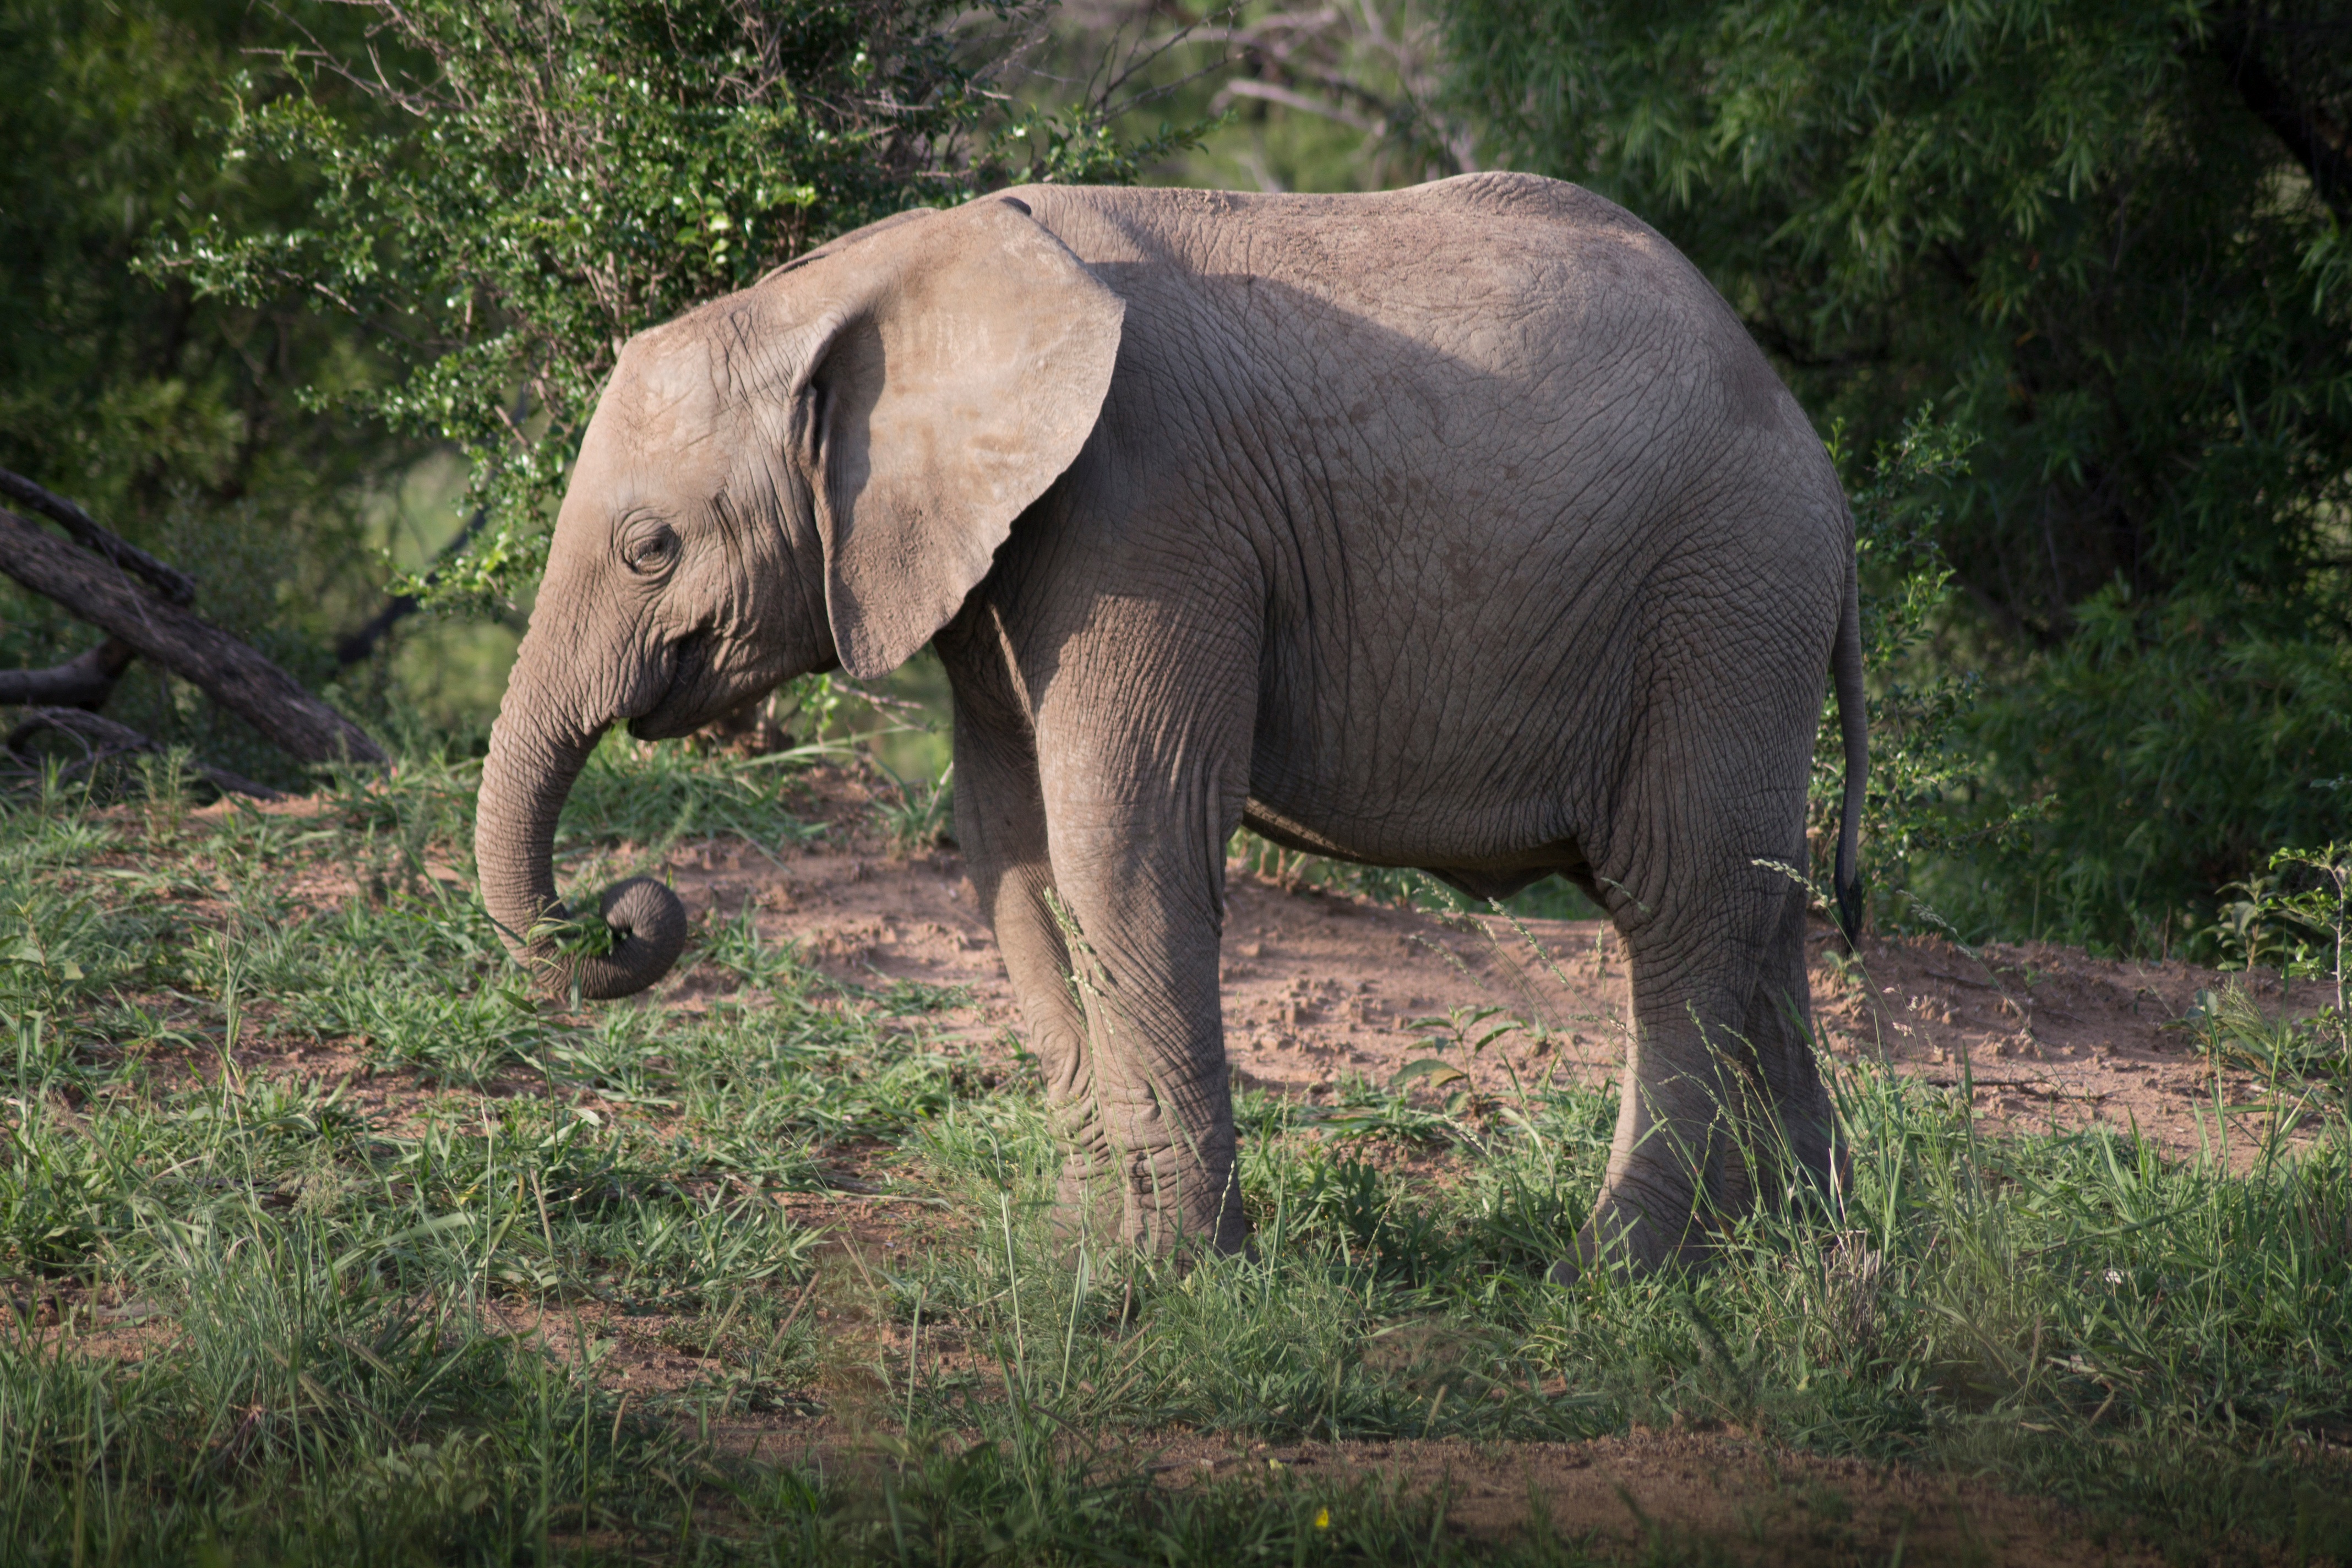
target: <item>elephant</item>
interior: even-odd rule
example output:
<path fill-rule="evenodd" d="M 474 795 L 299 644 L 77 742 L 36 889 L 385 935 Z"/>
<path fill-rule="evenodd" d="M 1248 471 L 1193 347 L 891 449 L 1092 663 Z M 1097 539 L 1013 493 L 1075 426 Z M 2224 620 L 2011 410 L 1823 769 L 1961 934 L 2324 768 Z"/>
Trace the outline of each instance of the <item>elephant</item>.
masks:
<path fill-rule="evenodd" d="M 1499 899 L 1554 873 L 1590 894 L 1621 932 L 1633 994 L 1619 1119 L 1601 1189 L 1556 1274 L 1705 1262 L 1727 1217 L 1837 1185 L 1844 1161 L 1808 1025 L 1805 797 L 1825 694 L 1839 702 L 1846 773 L 1834 875 L 1839 917 L 1852 931 L 1858 813 L 1867 763 L 1853 521 L 1825 446 L 1729 306 L 1664 237 L 1575 184 L 1490 172 L 1383 194 L 1326 195 L 1034 184 L 883 219 L 625 343 L 583 435 L 482 772 L 476 841 L 484 901 L 513 951 L 551 985 L 608 998 L 652 984 L 682 952 L 686 917 L 666 886 L 639 878 L 602 896 L 610 951 L 553 942 L 552 835 L 562 805 L 603 731 L 677 738 L 803 672 L 877 678 L 932 644 L 952 691 L 956 834 L 1014 992 L 1065 1153 L 1055 1216 L 1073 1232 L 1183 1258 L 1246 1247 L 1218 973 L 1227 844 L 1244 824 L 1276 844 L 1376 867 L 1420 868 L 1476 899 Z"/>

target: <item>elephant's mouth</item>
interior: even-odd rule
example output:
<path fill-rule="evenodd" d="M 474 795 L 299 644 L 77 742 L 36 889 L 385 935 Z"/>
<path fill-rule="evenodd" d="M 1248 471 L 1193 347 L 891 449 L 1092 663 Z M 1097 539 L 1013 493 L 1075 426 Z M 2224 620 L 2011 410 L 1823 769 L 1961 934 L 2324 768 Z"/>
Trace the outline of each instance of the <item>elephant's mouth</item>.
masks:
<path fill-rule="evenodd" d="M 688 634 L 672 647 L 670 677 L 662 694 L 646 712 L 629 719 L 625 727 L 633 738 L 649 741 L 682 738 L 726 716 L 751 699 L 772 689 L 785 673 L 766 658 L 731 664 L 721 655 L 724 645 L 717 632 L 707 629 Z"/>
<path fill-rule="evenodd" d="M 684 737 L 725 714 L 744 699 L 745 692 L 727 689 L 732 683 L 719 680 L 713 652 L 714 636 L 709 629 L 699 629 L 680 638 L 671 648 L 669 677 L 662 694 L 647 710 L 626 721 L 627 732 L 636 739 L 653 741 Z"/>

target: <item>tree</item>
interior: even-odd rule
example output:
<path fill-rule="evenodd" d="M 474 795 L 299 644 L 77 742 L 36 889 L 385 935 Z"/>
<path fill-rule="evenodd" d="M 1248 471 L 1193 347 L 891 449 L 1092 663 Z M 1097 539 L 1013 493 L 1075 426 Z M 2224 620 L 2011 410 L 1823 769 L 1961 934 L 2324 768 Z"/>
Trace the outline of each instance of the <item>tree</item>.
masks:
<path fill-rule="evenodd" d="M 1349 0 L 1338 4 L 1244 0 L 1220 5 L 1167 4 L 1162 0 L 1062 0 L 1038 48 L 1024 51 L 1008 83 L 1028 99 L 1112 117 L 1138 146 L 1160 146 L 1150 177 L 1171 184 L 1282 191 L 1379 190 L 1459 174 L 1476 165 L 1468 127 L 1440 102 L 1444 64 L 1440 29 L 1427 0 Z"/>
<path fill-rule="evenodd" d="M 1717 282 L 1822 424 L 1844 423 L 1849 450 L 1867 453 L 1925 400 L 1979 437 L 1966 475 L 1948 479 L 1939 539 L 1969 612 L 1945 626 L 1939 657 L 1988 662 L 1991 691 L 1972 722 L 1986 763 L 1978 805 L 1993 816 L 2031 805 L 2038 819 L 2004 848 L 1951 863 L 1925 885 L 1977 929 L 2037 929 L 2115 944 L 2163 942 L 2275 846 L 2342 836 L 2342 796 L 2311 782 L 2352 772 L 2352 627 L 2345 600 L 2352 429 L 2352 281 L 2342 225 L 2352 205 L 2352 16 L 2312 0 L 2244 6 L 2070 0 L 1925 7 L 1885 0 L 1455 0 L 1447 16 L 1459 92 L 1511 163 L 1591 184 L 1654 223 Z"/>
<path fill-rule="evenodd" d="M 376 426 L 348 424 L 306 401 L 306 392 L 368 385 L 383 367 L 360 327 L 317 313 L 298 291 L 258 289 L 240 302 L 205 297 L 183 279 L 149 280 L 133 270 L 157 224 L 201 208 L 244 226 L 288 221 L 307 203 L 306 184 L 223 161 L 215 126 L 226 79 L 243 69 L 256 95 L 280 89 L 271 61 L 247 52 L 298 38 L 273 10 L 237 0 L 26 0 L 0 11 L 0 464 L 79 500 L 113 529 L 194 574 L 199 611 L 314 685 L 331 669 L 323 648 L 340 623 L 368 603 L 374 584 L 359 508 L 368 484 L 412 458 L 415 445 Z M 132 665 L 108 708 L 142 731 L 289 781 L 286 759 L 247 725 L 142 663 Z M 88 649 L 92 634 L 47 601 L 0 584 L 0 668 L 48 667 Z M 331 34 L 344 19 L 329 7 L 298 12 Z"/>
<path fill-rule="evenodd" d="M 248 82 L 234 110 L 233 155 L 248 163 L 318 173 L 317 199 L 296 221 L 259 226 L 212 214 L 160 254 L 163 268 L 209 296 L 246 301 L 297 289 L 380 333 L 403 371 L 396 384 L 346 402 L 394 428 L 455 443 L 469 458 L 488 526 L 467 552 L 415 591 L 446 605 L 509 598 L 537 579 L 558 489 L 602 381 L 628 335 L 755 279 L 816 241 L 906 207 L 954 201 L 976 187 L 974 150 L 992 109 L 984 72 L 1017 36 L 1019 17 L 1006 9 L 970 15 L 937 0 L 354 0 L 370 28 L 358 42 L 316 37 L 284 58 L 298 91 L 274 98 Z M 1071 168 L 1117 171 L 1116 151 L 1096 138 Z"/>

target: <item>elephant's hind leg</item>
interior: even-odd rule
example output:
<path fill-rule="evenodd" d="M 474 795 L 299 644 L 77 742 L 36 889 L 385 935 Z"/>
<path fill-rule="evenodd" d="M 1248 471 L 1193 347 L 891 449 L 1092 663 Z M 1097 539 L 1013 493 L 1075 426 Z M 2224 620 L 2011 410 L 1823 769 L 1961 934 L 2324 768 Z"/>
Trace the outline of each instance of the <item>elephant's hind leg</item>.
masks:
<path fill-rule="evenodd" d="M 1680 858 L 1696 875 L 1647 911 L 1622 890 L 1612 897 L 1633 970 L 1633 1037 L 1622 1079 L 1618 1123 L 1603 1185 L 1570 1258 L 1553 1276 L 1563 1280 L 1595 1266 L 1641 1272 L 1706 1258 L 1724 1225 L 1749 1212 L 1788 1162 L 1781 1134 L 1792 1093 L 1801 1108 L 1821 1090 L 1809 1057 L 1793 1066 L 1788 1028 L 1760 1001 L 1761 994 L 1786 989 L 1780 962 L 1794 907 L 1795 940 L 1801 942 L 1801 910 L 1784 877 L 1755 865 L 1753 853 L 1717 852 L 1688 867 L 1696 846 L 1685 843 Z"/>
<path fill-rule="evenodd" d="M 1770 1158 L 1769 1169 L 1759 1173 L 1759 1195 L 1772 1203 L 1839 1200 L 1848 1178 L 1847 1163 L 1838 1138 L 1835 1113 L 1814 1047 L 1805 952 L 1809 890 L 1792 879 L 1785 886 L 1783 909 L 1766 952 L 1743 1033 L 1753 1051 L 1770 1121 L 1759 1133 Z"/>

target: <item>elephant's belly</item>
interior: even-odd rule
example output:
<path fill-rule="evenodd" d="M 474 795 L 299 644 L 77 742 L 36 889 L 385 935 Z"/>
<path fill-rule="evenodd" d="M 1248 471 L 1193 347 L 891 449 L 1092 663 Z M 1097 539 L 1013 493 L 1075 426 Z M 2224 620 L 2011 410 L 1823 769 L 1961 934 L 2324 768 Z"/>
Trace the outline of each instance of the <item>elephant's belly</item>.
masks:
<path fill-rule="evenodd" d="M 1591 870 L 1579 844 L 1570 837 L 1534 837 L 1542 830 L 1512 832 L 1508 823 L 1454 820 L 1449 828 L 1423 832 L 1402 831 L 1392 816 L 1378 823 L 1349 823 L 1318 812 L 1312 816 L 1253 797 L 1244 810 L 1244 825 L 1280 847 L 1359 863 L 1424 869 L 1480 899 L 1507 897 L 1548 875 L 1559 874 L 1580 884 L 1589 883 Z"/>

